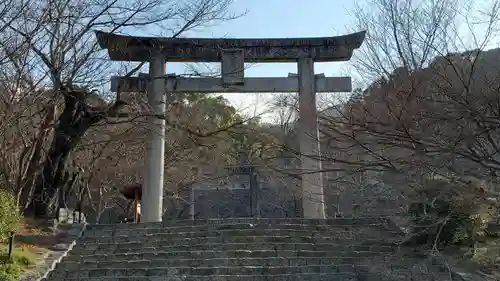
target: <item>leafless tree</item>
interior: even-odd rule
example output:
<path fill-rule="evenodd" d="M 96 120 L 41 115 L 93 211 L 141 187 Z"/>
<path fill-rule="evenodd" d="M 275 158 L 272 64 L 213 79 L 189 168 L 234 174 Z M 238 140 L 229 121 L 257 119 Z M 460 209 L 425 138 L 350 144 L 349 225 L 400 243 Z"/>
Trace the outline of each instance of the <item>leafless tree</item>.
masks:
<path fill-rule="evenodd" d="M 118 67 L 105 59 L 105 53 L 99 49 L 93 31 L 98 30 L 127 33 L 145 30 L 169 32 L 161 35 L 176 37 L 191 29 L 208 26 L 232 19 L 239 16 L 231 13 L 230 7 L 232 0 L 174 1 L 166 0 L 126 1 L 114 0 L 80 1 L 59 1 L 29 0 L 19 2 L 18 14 L 14 15 L 14 9 L 0 9 L 7 15 L 0 20 L 2 43 L 13 42 L 17 44 L 15 50 L 3 45 L 6 63 L 2 65 L 2 72 L 13 71 L 26 82 L 28 87 L 16 87 L 16 93 L 22 90 L 22 95 L 30 98 L 31 106 L 37 103 L 43 103 L 54 109 L 53 120 L 48 120 L 39 114 L 32 119 L 39 126 L 41 120 L 45 120 L 54 131 L 38 130 L 42 146 L 29 145 L 36 150 L 36 158 L 31 157 L 32 167 L 27 169 L 35 181 L 31 186 L 27 180 L 23 181 L 30 190 L 26 199 L 28 210 L 38 217 L 44 217 L 53 208 L 58 188 L 65 183 L 60 182 L 67 167 L 70 156 L 88 129 L 105 121 L 124 106 L 124 102 L 113 98 L 103 89 L 109 78 L 109 71 Z M 10 85 L 14 82 L 9 80 L 3 85 Z M 128 72 L 130 76 L 138 67 Z M 36 95 L 41 96 L 41 100 L 37 100 Z"/>
<path fill-rule="evenodd" d="M 493 47 L 499 31 L 499 1 L 464 2 L 460 1 L 401 1 L 375 0 L 355 6 L 354 13 L 357 19 L 356 29 L 367 29 L 368 33 L 363 46 L 355 55 L 352 62 L 352 70 L 360 77 L 362 90 L 358 89 L 351 96 L 350 100 L 331 109 L 331 115 L 321 115 L 321 132 L 323 136 L 324 170 L 339 192 L 368 192 L 362 188 L 374 180 L 385 183 L 406 199 L 414 198 L 429 184 L 429 180 L 439 178 L 455 184 L 454 199 L 460 201 L 449 215 L 459 211 L 458 205 L 465 206 L 465 200 L 475 200 L 471 212 L 477 212 L 492 197 L 498 197 L 498 128 L 497 124 L 498 114 L 498 50 L 487 50 Z M 442 194 L 427 199 L 433 202 L 445 193 L 443 187 Z M 363 209 L 369 204 L 360 204 Z M 439 222 L 444 226 L 445 219 Z"/>
<path fill-rule="evenodd" d="M 474 142 L 478 141 L 478 128 L 469 128 L 481 116 L 492 114 L 492 108 L 487 110 L 483 105 L 492 105 L 496 70 L 491 60 L 493 53 L 483 51 L 490 46 L 498 31 L 498 2 L 492 1 L 478 9 L 472 9 L 475 5 L 471 3 L 434 1 L 392 1 L 374 0 L 368 8 L 359 5 L 355 11 L 359 21 L 357 26 L 369 29 L 364 47 L 354 60 L 353 64 L 358 73 L 370 81 L 366 90 L 358 92 L 358 100 L 353 99 L 340 110 L 335 122 L 350 130 L 342 133 L 343 137 L 359 143 L 357 147 L 365 146 L 359 152 L 368 154 L 372 162 L 385 169 L 399 170 L 398 164 L 406 168 L 410 166 L 436 173 L 453 171 L 453 163 L 444 161 L 472 161 L 490 171 L 495 160 L 486 156 L 492 152 L 470 150 L 472 146 L 464 144 L 465 140 Z M 436 153 L 452 157 L 434 162 Z M 387 151 L 366 151 L 374 148 L 376 143 Z M 471 35 L 468 41 L 464 40 L 465 26 Z M 458 131 L 443 128 L 457 125 Z M 476 22 L 471 15 L 480 16 Z M 461 175 L 465 175 L 466 171 L 456 171 Z M 473 104 L 472 100 L 482 104 Z M 496 144 L 489 143 L 490 148 Z M 478 86 L 483 83 L 489 86 Z"/>

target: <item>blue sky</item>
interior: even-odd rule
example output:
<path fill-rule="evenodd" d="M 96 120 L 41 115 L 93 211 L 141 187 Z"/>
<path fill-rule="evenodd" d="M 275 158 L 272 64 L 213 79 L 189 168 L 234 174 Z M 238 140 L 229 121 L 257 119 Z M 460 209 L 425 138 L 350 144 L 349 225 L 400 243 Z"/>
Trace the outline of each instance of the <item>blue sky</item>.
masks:
<path fill-rule="evenodd" d="M 196 37 L 215 38 L 219 37 L 240 38 L 312 37 L 325 36 L 337 36 L 360 30 L 353 30 L 355 18 L 351 13 L 355 0 L 235 0 L 232 9 L 235 13 L 248 12 L 245 16 L 216 26 L 186 33 L 183 37 Z M 227 94 L 223 96 L 233 105 L 248 115 L 255 115 L 269 110 L 272 100 L 279 94 L 255 94 Z M 286 77 L 290 71 L 296 73 L 296 64 L 256 64 L 248 66 L 245 71 L 246 77 Z M 315 73 L 323 73 L 327 76 L 351 76 L 355 74 L 349 71 L 349 62 L 338 62 L 334 63 L 315 63 Z M 476 23 L 475 25 L 462 24 L 458 28 L 466 44 L 473 42 L 467 34 L 471 34 L 471 27 L 476 35 L 484 35 L 485 24 Z M 177 63 L 167 63 L 167 73 L 185 73 L 187 69 L 185 64 Z M 326 100 L 333 101 L 336 97 L 345 98 L 347 93 L 318 94 L 318 105 Z M 467 16 L 478 15 L 472 11 L 467 11 Z M 494 45 L 488 47 L 497 47 L 499 40 L 493 40 Z M 203 66 L 197 64 L 195 67 L 203 70 Z M 484 0 L 476 0 L 480 3 L 488 2 Z M 471 22 L 475 21 L 474 17 L 470 17 Z"/>
<path fill-rule="evenodd" d="M 193 37 L 205 37 L 214 38 L 218 37 L 247 38 L 302 37 L 335 36 L 349 33 L 348 28 L 353 19 L 348 12 L 352 7 L 352 0 L 236 0 L 232 9 L 237 13 L 247 10 L 248 12 L 245 16 L 223 24 L 187 34 L 184 36 Z M 267 110 L 267 106 L 276 94 L 226 94 L 225 96 L 233 105 L 249 114 L 260 113 Z M 289 72 L 296 72 L 296 64 L 258 64 L 250 65 L 245 71 L 245 75 L 249 77 L 286 77 Z M 315 63 L 315 73 L 323 73 L 327 76 L 346 76 L 346 63 Z M 185 73 L 186 65 L 170 63 L 167 67 L 167 73 Z"/>

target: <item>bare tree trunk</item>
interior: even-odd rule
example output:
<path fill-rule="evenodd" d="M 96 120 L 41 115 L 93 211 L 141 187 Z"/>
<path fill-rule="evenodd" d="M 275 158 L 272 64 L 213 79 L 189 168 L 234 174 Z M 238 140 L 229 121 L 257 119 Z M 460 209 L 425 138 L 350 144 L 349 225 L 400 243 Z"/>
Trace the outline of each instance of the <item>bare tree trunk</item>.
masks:
<path fill-rule="evenodd" d="M 53 202 L 58 189 L 66 184 L 63 179 L 63 176 L 70 153 L 91 125 L 100 120 L 105 116 L 102 112 L 91 113 L 84 103 L 81 92 L 65 93 L 65 104 L 64 109 L 59 117 L 55 130 L 55 134 L 43 165 L 42 172 L 37 175 L 34 188 L 33 197 L 27 209 L 27 213 L 31 213 L 38 218 L 44 218 L 51 215 L 51 211 L 55 207 Z"/>

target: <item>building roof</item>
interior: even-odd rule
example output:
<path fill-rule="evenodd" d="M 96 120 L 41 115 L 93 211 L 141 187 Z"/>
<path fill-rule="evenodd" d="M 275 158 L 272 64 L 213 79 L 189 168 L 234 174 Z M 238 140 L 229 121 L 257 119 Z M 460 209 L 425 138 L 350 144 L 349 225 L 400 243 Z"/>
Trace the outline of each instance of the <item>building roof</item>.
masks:
<path fill-rule="evenodd" d="M 360 47 L 365 37 L 365 31 L 333 37 L 297 38 L 284 38 L 262 39 L 188 38 L 143 37 L 122 35 L 99 31 L 95 31 L 100 48 L 107 49 L 111 60 L 118 61 L 148 61 L 153 51 L 158 51 L 172 62 L 219 62 L 221 58 L 221 50 L 226 49 L 243 49 L 245 62 L 294 62 L 300 57 L 313 57 L 317 62 L 336 61 L 346 61 L 350 59 L 354 50 Z"/>

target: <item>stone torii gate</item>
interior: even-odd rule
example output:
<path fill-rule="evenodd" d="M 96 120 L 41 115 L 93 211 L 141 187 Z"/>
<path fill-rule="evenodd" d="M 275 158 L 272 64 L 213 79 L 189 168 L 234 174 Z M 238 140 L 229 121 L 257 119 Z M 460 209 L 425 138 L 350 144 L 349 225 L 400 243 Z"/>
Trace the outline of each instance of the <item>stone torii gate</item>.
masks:
<path fill-rule="evenodd" d="M 301 157 L 303 214 L 305 218 L 325 218 L 323 184 L 318 136 L 316 92 L 351 92 L 351 77 L 326 77 L 322 74 L 314 75 L 314 62 L 349 61 L 354 50 L 360 47 L 365 37 L 365 31 L 337 37 L 279 39 L 202 39 L 141 37 L 127 36 L 97 31 L 96 35 L 101 48 L 107 49 L 111 60 L 140 62 L 149 61 L 149 75 L 136 77 L 112 77 L 112 90 L 126 92 L 147 92 L 148 101 L 156 116 L 163 116 L 166 110 L 165 101 L 165 93 L 246 93 L 299 92 L 299 136 Z M 141 221 L 149 222 L 162 221 L 162 210 L 164 175 L 164 162 L 165 120 L 151 115 L 148 120 L 150 141 L 147 149 L 141 207 Z M 166 75 L 166 61 L 173 62 L 221 62 L 221 78 L 181 78 L 174 75 Z M 297 62 L 299 73 L 280 78 L 244 78 L 244 62 L 256 63 L 261 62 Z"/>

